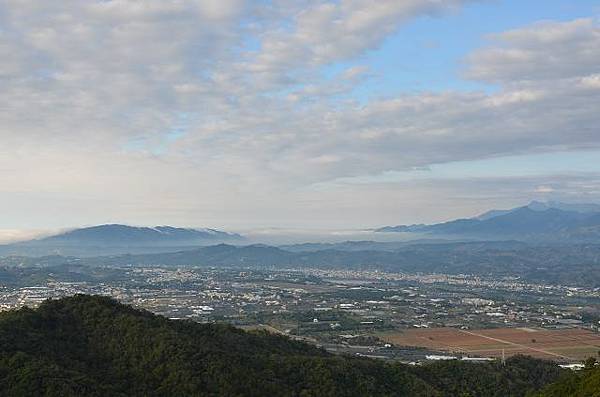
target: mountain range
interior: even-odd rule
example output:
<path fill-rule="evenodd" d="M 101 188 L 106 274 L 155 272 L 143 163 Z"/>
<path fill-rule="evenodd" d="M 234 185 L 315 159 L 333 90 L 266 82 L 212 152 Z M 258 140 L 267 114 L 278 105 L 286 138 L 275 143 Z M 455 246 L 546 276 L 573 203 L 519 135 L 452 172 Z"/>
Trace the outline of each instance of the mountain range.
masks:
<path fill-rule="evenodd" d="M 103 225 L 77 229 L 39 240 L 37 242 L 67 244 L 107 244 L 122 245 L 145 244 L 168 244 L 174 242 L 179 244 L 184 243 L 196 243 L 200 241 L 211 241 L 240 239 L 241 235 L 224 232 L 213 229 L 203 229 L 181 228 L 167 226 L 145 227 L 138 227 L 116 224 Z"/>
<path fill-rule="evenodd" d="M 473 218 L 455 220 L 442 223 L 426 225 L 422 224 L 414 225 L 384 226 L 374 231 L 381 233 L 410 233 L 422 236 L 434 236 L 440 238 L 458 238 L 482 240 L 494 240 L 511 239 L 525 241 L 563 242 L 600 242 L 600 206 L 593 204 L 569 204 L 554 202 L 543 203 L 534 201 L 528 205 L 507 210 L 492 210 Z"/>
<path fill-rule="evenodd" d="M 506 210 L 492 210 L 475 217 L 433 224 L 386 226 L 371 231 L 374 240 L 385 235 L 385 240 L 397 233 L 397 241 L 352 241 L 331 243 L 322 242 L 284 245 L 280 247 L 287 254 L 267 255 L 284 259 L 289 253 L 306 254 L 331 251 L 356 252 L 355 257 L 362 253 L 374 251 L 397 251 L 406 246 L 418 244 L 429 245 L 474 241 L 516 241 L 547 244 L 580 243 L 600 243 L 600 204 L 571 204 L 556 202 L 543 203 L 535 201 L 525 206 Z M 108 224 L 71 230 L 48 237 L 0 246 L 0 256 L 34 256 L 55 255 L 87 257 L 129 254 L 158 254 L 166 252 L 186 251 L 202 247 L 221 244 L 248 245 L 248 240 L 239 234 L 210 229 L 179 228 L 170 226 L 140 227 L 117 224 Z M 245 250 L 258 250 L 257 246 L 251 246 Z M 364 261 L 376 260 L 365 257 Z"/>
<path fill-rule="evenodd" d="M 156 252 L 223 243 L 235 243 L 245 241 L 241 235 L 212 229 L 204 229 L 182 228 L 168 226 L 140 227 L 117 224 L 102 225 L 70 230 L 56 235 L 38 239 L 0 246 L 0 254 L 40 255 L 55 254 L 88 256 L 127 253 L 139 253 Z"/>
<path fill-rule="evenodd" d="M 223 244 L 202 247 L 174 252 L 118 255 L 91 257 L 85 259 L 53 256 L 35 258 L 13 257 L 0 258 L 0 265 L 6 267 L 6 275 L 0 270 L 0 281 L 7 282 L 14 278 L 13 269 L 37 268 L 48 269 L 65 264 L 108 267 L 125 265 L 138 266 L 194 266 L 248 268 L 266 268 L 287 269 L 292 268 L 349 269 L 364 269 L 394 272 L 421 273 L 470 274 L 486 276 L 519 278 L 528 281 L 583 286 L 597 286 L 600 281 L 600 244 L 565 244 L 535 245 L 513 241 L 481 242 L 409 244 L 396 249 L 388 248 L 382 250 L 368 249 L 368 245 L 362 250 L 345 250 L 332 248 L 313 251 L 292 251 L 273 246 L 259 245 L 238 246 Z"/>

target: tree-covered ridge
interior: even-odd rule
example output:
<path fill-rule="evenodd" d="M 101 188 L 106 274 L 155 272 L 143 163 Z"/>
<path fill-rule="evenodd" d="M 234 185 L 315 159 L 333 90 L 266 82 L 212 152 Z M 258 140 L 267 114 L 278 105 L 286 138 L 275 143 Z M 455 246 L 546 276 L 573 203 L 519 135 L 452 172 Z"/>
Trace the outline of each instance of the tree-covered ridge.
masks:
<path fill-rule="evenodd" d="M 453 362 L 414 367 L 362 358 L 334 356 L 312 346 L 283 337 L 264 333 L 248 333 L 226 325 L 207 325 L 184 321 L 174 321 L 123 305 L 109 298 L 79 295 L 73 297 L 45 302 L 36 310 L 26 308 L 0 314 L 0 395 L 21 396 L 348 396 L 523 396 L 558 378 L 560 372 L 555 365 L 523 357 L 509 360 L 506 365 Z"/>
<path fill-rule="evenodd" d="M 600 367 L 594 358 L 586 359 L 586 365 L 584 370 L 575 372 L 564 373 L 559 380 L 543 389 L 536 397 L 560 397 L 564 396 L 575 397 L 600 397 Z"/>

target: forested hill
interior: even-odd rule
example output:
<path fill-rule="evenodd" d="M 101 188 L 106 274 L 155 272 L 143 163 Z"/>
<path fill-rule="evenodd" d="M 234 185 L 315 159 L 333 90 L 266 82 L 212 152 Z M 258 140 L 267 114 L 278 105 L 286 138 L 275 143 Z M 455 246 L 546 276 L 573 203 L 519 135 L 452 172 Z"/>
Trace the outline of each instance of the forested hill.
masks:
<path fill-rule="evenodd" d="M 596 397 L 600 396 L 600 366 L 596 363 L 595 359 L 592 358 L 587 360 L 585 369 L 581 371 L 564 373 L 560 380 L 548 386 L 541 393 L 534 395 L 537 397 L 561 397 L 565 396 L 572 397 Z"/>
<path fill-rule="evenodd" d="M 415 367 L 362 358 L 334 356 L 314 347 L 279 336 L 262 333 L 248 333 L 226 325 L 207 325 L 184 321 L 174 321 L 126 306 L 108 298 L 79 295 L 74 297 L 45 302 L 36 310 L 26 308 L 0 314 L 0 395 L 17 396 L 322 396 L 523 396 L 557 379 L 561 371 L 553 364 L 522 357 L 511 358 L 504 367 L 498 363 L 476 364 L 461 362 L 447 362 Z"/>

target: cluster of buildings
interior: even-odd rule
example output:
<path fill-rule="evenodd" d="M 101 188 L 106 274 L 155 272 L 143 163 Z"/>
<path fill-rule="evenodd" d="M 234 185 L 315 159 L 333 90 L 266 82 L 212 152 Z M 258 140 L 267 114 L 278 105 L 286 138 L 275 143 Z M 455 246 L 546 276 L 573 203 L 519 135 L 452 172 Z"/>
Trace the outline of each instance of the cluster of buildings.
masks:
<path fill-rule="evenodd" d="M 185 319 L 201 322 L 225 322 L 250 329 L 261 328 L 317 343 L 331 350 L 362 354 L 374 353 L 373 349 L 384 355 L 417 354 L 397 349 L 377 338 L 382 332 L 414 328 L 452 327 L 466 329 L 502 327 L 537 327 L 546 328 L 579 327 L 598 330 L 600 314 L 592 309 L 600 307 L 600 291 L 596 289 L 575 288 L 562 286 L 529 284 L 515 279 L 496 280 L 466 275 L 420 275 L 365 271 L 305 269 L 271 270 L 224 268 L 159 267 L 119 267 L 118 276 L 97 282 L 101 268 L 94 268 L 89 277 L 80 274 L 79 281 L 57 280 L 50 277 L 36 285 L 3 286 L 0 292 L 0 310 L 39 305 L 43 300 L 82 293 L 111 296 L 121 301 L 173 319 Z M 435 352 L 421 351 L 421 355 L 435 356 Z M 115 268 L 110 268 L 110 274 L 115 274 Z"/>

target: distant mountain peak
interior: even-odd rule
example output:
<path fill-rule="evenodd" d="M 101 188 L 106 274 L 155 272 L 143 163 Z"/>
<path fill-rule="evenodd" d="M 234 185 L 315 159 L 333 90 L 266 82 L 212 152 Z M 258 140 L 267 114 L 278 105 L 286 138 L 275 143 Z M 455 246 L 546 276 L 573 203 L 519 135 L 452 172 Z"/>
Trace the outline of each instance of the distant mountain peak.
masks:
<path fill-rule="evenodd" d="M 568 203 L 556 201 L 552 201 L 552 200 L 544 202 L 534 200 L 528 204 L 528 207 L 534 210 L 539 210 L 556 209 L 566 211 L 570 211 L 584 213 L 589 213 L 600 212 L 600 204 L 590 203 Z"/>
<path fill-rule="evenodd" d="M 479 239 L 506 239 L 571 241 L 569 240 L 586 241 L 597 241 L 600 236 L 600 204 L 563 203 L 554 201 L 542 202 L 533 200 L 528 205 L 505 210 L 492 210 L 470 219 L 459 219 L 438 224 L 413 226 L 387 226 L 375 230 L 379 232 L 402 232 Z"/>
<path fill-rule="evenodd" d="M 525 208 L 535 211 L 545 211 L 551 209 L 583 213 L 591 213 L 600 212 L 600 204 L 588 203 L 567 203 L 556 201 L 543 201 L 533 200 L 525 206 L 502 210 L 490 210 L 471 219 L 483 220 L 487 220 L 498 216 L 502 216 L 515 211 Z"/>
<path fill-rule="evenodd" d="M 138 243 L 174 241 L 179 241 L 222 238 L 225 239 L 238 239 L 242 237 L 237 234 L 208 229 L 180 228 L 166 225 L 153 227 L 133 226 L 118 224 L 106 224 L 70 230 L 64 233 L 42 239 L 44 241 L 70 241 L 80 243 L 90 242 L 107 243 L 114 242 L 129 243 Z"/>
<path fill-rule="evenodd" d="M 50 253 L 59 253 L 63 255 L 81 255 L 85 256 L 112 253 L 114 254 L 129 253 L 157 252 L 166 248 L 179 248 L 203 246 L 221 243 L 238 243 L 245 240 L 241 235 L 213 229 L 182 228 L 164 225 L 151 227 L 141 226 L 134 226 L 112 223 L 73 229 L 48 237 L 2 246 L 3 251 L 13 254 L 25 254 L 46 255 Z"/>

